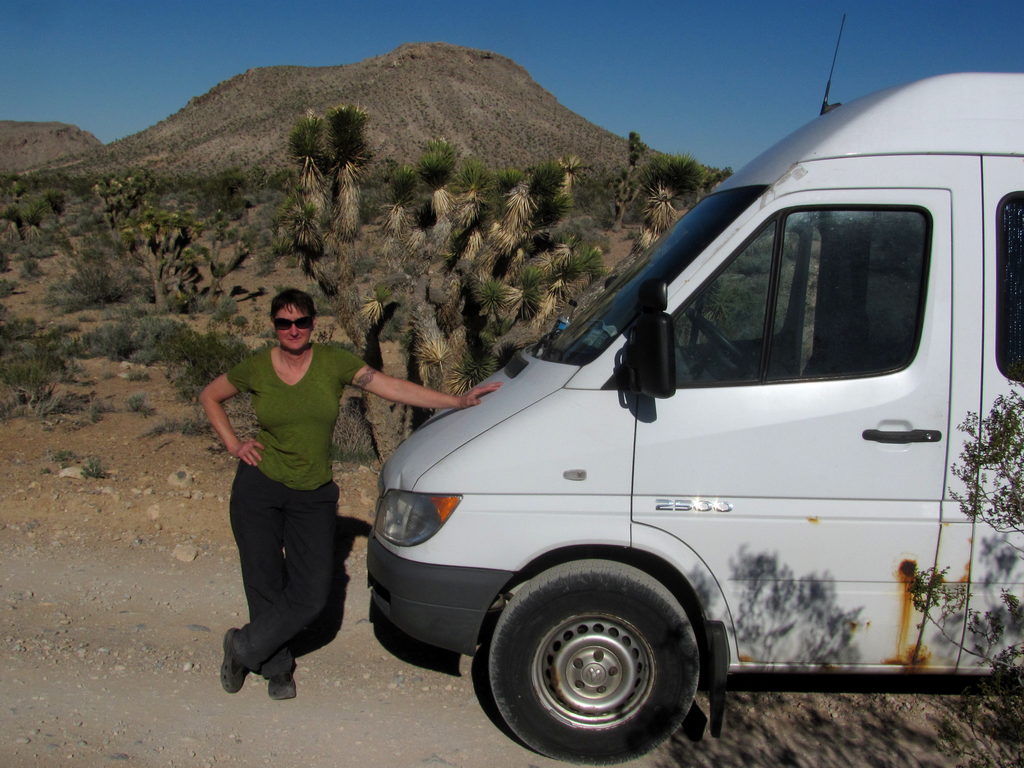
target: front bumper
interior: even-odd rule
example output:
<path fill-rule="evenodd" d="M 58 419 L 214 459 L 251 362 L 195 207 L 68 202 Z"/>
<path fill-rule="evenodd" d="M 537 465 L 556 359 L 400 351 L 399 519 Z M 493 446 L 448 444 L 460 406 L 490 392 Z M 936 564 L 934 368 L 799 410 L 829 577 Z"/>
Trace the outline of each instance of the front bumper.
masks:
<path fill-rule="evenodd" d="M 504 585 L 508 583 L 513 574 L 507 571 L 420 563 L 397 556 L 380 544 L 376 537 L 371 535 L 367 555 L 368 577 L 374 603 L 391 622 L 411 636 L 431 645 L 469 655 L 475 652 L 483 619 Z"/>

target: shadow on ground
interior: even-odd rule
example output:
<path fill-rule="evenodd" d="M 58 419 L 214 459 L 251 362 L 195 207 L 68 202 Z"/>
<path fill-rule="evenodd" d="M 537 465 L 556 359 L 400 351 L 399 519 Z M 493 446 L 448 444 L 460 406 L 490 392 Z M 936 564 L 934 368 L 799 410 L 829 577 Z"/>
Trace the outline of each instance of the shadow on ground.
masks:
<path fill-rule="evenodd" d="M 347 517 L 339 517 L 335 534 L 335 572 L 332 578 L 332 588 L 325 609 L 314 623 L 296 637 L 291 645 L 293 654 L 296 658 L 315 651 L 325 646 L 334 640 L 342 625 L 348 586 L 350 579 L 346 569 L 346 561 L 352 550 L 356 538 L 369 536 L 372 527 L 364 521 Z"/>
<path fill-rule="evenodd" d="M 812 768 L 827 766 L 919 766 L 928 768 L 955 765 L 957 760 L 941 753 L 935 734 L 940 720 L 949 714 L 956 697 L 971 681 L 960 678 L 938 677 L 754 675 L 731 678 L 722 737 L 716 740 L 705 734 L 703 741 L 693 742 L 682 729 L 659 749 L 657 764 L 663 768 L 691 767 L 738 768 L 752 766 L 788 766 Z M 706 711 L 706 702 L 697 702 Z"/>

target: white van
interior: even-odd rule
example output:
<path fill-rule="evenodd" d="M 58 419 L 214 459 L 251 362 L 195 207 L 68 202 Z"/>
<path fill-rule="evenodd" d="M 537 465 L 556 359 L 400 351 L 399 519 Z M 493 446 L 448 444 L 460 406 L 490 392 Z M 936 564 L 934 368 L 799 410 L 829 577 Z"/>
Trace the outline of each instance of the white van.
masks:
<path fill-rule="evenodd" d="M 583 301 L 565 330 L 520 355 L 495 377 L 505 386 L 474 409 L 437 415 L 405 442 L 386 465 L 368 557 L 374 604 L 398 627 L 427 643 L 469 654 L 487 648 L 491 688 L 501 713 L 518 737 L 543 754 L 567 760 L 610 762 L 640 754 L 674 731 L 690 707 L 699 684 L 709 690 L 711 732 L 720 732 L 727 675 L 753 671 L 942 672 L 979 671 L 954 641 L 963 637 L 962 620 L 937 631 L 914 611 L 906 586 L 917 568 L 948 568 L 949 579 L 971 584 L 973 606 L 995 604 L 1001 588 L 1021 585 L 1021 559 L 993 530 L 976 530 L 950 497 L 958 482 L 951 471 L 965 439 L 956 427 L 969 412 L 986 413 L 1024 353 L 1024 74 L 958 74 L 931 78 L 871 95 L 827 112 L 764 153 L 699 203 L 650 251 Z"/>

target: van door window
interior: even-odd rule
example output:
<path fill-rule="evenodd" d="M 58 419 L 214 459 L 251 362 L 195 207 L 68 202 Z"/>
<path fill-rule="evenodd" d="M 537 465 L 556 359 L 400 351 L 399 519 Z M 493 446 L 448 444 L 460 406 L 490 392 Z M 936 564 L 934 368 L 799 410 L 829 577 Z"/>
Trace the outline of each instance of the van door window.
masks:
<path fill-rule="evenodd" d="M 773 222 L 755 236 L 717 277 L 698 292 L 674 318 L 674 329 L 676 344 L 677 385 L 705 382 L 753 382 L 759 379 L 775 231 Z"/>
<path fill-rule="evenodd" d="M 758 383 L 830 377 L 862 376 L 896 370 L 909 364 L 917 347 L 929 235 L 927 216 L 917 209 L 815 209 L 790 212 L 764 227 L 719 273 L 674 315 L 679 385 Z"/>
<path fill-rule="evenodd" d="M 998 259 L 997 358 L 1000 370 L 1006 377 L 1019 381 L 1024 380 L 1024 194 L 1019 193 L 1004 200 L 1000 212 Z"/>

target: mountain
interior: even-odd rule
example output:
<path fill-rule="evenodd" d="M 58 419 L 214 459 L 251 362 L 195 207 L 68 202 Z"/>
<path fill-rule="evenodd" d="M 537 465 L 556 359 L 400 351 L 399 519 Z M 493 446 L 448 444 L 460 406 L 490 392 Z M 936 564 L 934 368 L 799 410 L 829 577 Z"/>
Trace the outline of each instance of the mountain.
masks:
<path fill-rule="evenodd" d="M 0 172 L 18 172 L 39 166 L 65 156 L 80 154 L 94 148 L 102 147 L 102 143 L 93 135 L 73 125 L 57 122 L 25 122 L 0 120 Z"/>
<path fill-rule="evenodd" d="M 208 172 L 232 166 L 249 167 L 260 164 L 269 170 L 287 166 L 287 139 L 292 126 L 308 109 L 318 113 L 342 103 L 359 105 L 369 113 L 367 132 L 375 158 L 414 163 L 428 139 L 446 138 L 463 157 L 478 156 L 493 167 L 524 166 L 574 153 L 593 169 L 609 169 L 625 164 L 628 142 L 565 108 L 513 61 L 493 53 L 442 43 L 405 44 L 387 54 L 348 65 L 323 67 L 278 66 L 253 69 L 221 83 L 163 121 L 139 133 L 93 149 L 73 160 L 49 165 L 71 171 L 105 171 L 145 166 L 156 172 Z"/>

